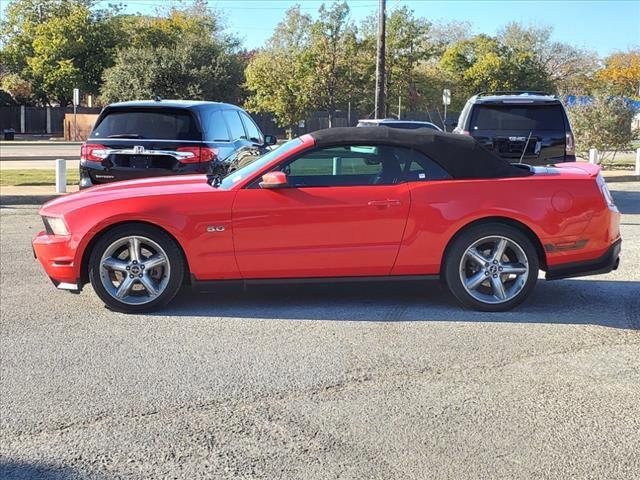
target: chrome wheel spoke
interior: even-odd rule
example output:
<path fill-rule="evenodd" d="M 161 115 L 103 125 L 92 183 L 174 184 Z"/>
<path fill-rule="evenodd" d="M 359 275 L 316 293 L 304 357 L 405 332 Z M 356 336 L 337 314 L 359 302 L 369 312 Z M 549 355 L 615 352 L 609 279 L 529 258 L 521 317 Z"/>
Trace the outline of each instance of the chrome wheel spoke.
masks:
<path fill-rule="evenodd" d="M 132 263 L 134 261 L 139 262 L 141 257 L 140 252 L 140 240 L 136 237 L 131 237 L 129 240 L 129 247 L 128 245 L 129 253 L 129 259 Z"/>
<path fill-rule="evenodd" d="M 492 277 L 491 279 L 491 283 L 493 291 L 494 296 L 503 301 L 506 297 L 506 293 L 504 287 L 504 286 L 499 276 L 497 277 Z"/>
<path fill-rule="evenodd" d="M 518 275 L 523 274 L 528 272 L 528 268 L 524 264 L 517 262 L 513 263 L 505 263 L 501 265 L 502 269 L 501 274 L 514 274 Z"/>
<path fill-rule="evenodd" d="M 167 260 L 164 255 L 158 253 L 150 257 L 142 262 L 146 270 L 150 270 L 156 267 L 166 264 Z"/>
<path fill-rule="evenodd" d="M 103 267 L 113 271 L 126 272 L 126 267 L 128 266 L 128 262 L 117 259 L 113 257 L 109 257 L 102 262 Z"/>
<path fill-rule="evenodd" d="M 472 249 L 468 249 L 465 255 L 472 260 L 481 267 L 484 267 L 485 265 L 489 260 L 477 251 L 478 250 L 474 248 Z"/>
<path fill-rule="evenodd" d="M 141 278 L 138 278 L 150 296 L 155 297 L 160 293 L 154 282 L 154 280 L 147 274 L 143 274 Z"/>
<path fill-rule="evenodd" d="M 120 299 L 121 299 L 128 295 L 136 280 L 129 276 L 125 276 L 121 282 L 118 288 L 115 293 L 115 296 Z"/>
<path fill-rule="evenodd" d="M 480 286 L 487 278 L 487 276 L 484 272 L 483 270 L 482 270 L 477 273 L 471 277 L 467 279 L 465 283 L 466 287 L 470 290 L 474 290 Z"/>
<path fill-rule="evenodd" d="M 495 260 L 500 261 L 500 260 L 504 254 L 508 241 L 504 238 L 500 238 L 497 242 L 492 255 L 492 260 L 497 261 Z"/>

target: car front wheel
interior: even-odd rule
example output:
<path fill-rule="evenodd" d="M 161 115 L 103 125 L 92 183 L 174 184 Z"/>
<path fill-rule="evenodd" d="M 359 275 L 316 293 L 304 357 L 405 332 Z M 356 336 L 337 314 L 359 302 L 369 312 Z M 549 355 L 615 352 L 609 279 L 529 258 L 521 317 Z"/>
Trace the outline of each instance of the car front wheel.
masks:
<path fill-rule="evenodd" d="M 499 223 L 492 223 L 471 227 L 456 238 L 447 253 L 444 272 L 446 284 L 454 296 L 464 305 L 476 310 L 493 312 L 509 310 L 524 301 L 533 289 L 538 278 L 539 262 L 535 248 L 529 238 L 518 229 Z"/>
<path fill-rule="evenodd" d="M 182 254 L 177 244 L 166 232 L 149 225 L 138 224 L 115 227 L 100 238 L 93 249 L 89 262 L 89 278 L 96 293 L 111 310 L 127 313 L 134 313 L 148 311 L 162 307 L 171 301 L 180 290 L 185 270 L 185 266 Z"/>

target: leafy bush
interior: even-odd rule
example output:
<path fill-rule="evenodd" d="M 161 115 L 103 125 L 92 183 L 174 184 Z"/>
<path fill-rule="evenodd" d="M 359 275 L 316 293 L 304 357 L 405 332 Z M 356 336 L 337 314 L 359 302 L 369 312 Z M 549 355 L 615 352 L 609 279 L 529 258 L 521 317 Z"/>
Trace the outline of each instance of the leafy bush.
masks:
<path fill-rule="evenodd" d="M 589 149 L 596 148 L 599 153 L 599 163 L 606 160 L 613 160 L 618 152 L 629 149 L 632 142 L 639 138 L 640 130 L 631 128 L 636 109 L 622 97 L 613 97 L 599 96 L 590 101 L 572 106 L 568 110 L 573 132 L 576 140 L 576 150 L 579 156 L 587 159 Z"/>

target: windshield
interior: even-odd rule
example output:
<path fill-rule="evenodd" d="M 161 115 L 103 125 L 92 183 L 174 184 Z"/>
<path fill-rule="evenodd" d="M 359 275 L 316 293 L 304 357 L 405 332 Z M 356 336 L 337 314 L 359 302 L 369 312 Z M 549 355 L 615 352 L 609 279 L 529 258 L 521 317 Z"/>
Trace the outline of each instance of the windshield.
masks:
<path fill-rule="evenodd" d="M 223 179 L 218 188 L 225 189 L 229 189 L 239 182 L 251 176 L 276 158 L 285 153 L 300 145 L 302 142 L 298 137 L 267 153 L 253 162 L 237 170 Z"/>

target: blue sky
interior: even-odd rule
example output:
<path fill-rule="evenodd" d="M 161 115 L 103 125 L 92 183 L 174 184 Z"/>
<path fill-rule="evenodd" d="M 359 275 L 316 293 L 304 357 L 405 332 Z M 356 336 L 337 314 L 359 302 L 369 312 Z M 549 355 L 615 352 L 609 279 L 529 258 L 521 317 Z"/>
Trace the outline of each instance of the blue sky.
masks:
<path fill-rule="evenodd" d="M 387 9 L 391 10 L 405 4 L 419 15 L 433 21 L 468 21 L 472 23 L 474 33 L 494 34 L 499 28 L 511 21 L 518 21 L 527 24 L 553 26 L 555 39 L 597 52 L 602 55 L 640 45 L 640 0 L 559 1 L 547 0 L 527 1 L 511 0 L 477 1 L 465 0 L 387 0 Z M 209 0 L 210 5 L 225 13 L 229 30 L 239 35 L 247 48 L 257 48 L 262 46 L 289 7 L 298 3 L 308 13 L 315 14 L 323 0 Z M 151 13 L 157 8 L 165 8 L 171 4 L 171 0 L 123 0 L 129 12 Z M 378 2 L 374 0 L 348 0 L 354 21 L 358 21 L 376 11 Z M 114 0 L 106 0 L 102 3 L 116 2 Z"/>

